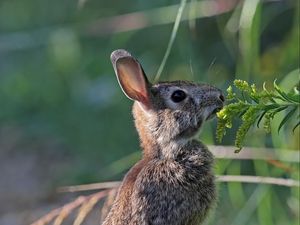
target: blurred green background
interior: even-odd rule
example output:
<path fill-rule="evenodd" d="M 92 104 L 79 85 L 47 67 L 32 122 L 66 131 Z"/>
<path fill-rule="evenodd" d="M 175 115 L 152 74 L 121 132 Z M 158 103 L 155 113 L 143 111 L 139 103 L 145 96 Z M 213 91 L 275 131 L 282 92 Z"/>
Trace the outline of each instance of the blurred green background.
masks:
<path fill-rule="evenodd" d="M 134 152 L 139 151 L 138 137 L 132 120 L 131 109 L 132 102 L 125 97 L 118 86 L 109 58 L 111 51 L 124 47 L 139 59 L 150 79 L 153 80 L 167 48 L 172 29 L 180 2 L 167 0 L 102 1 L 88 0 L 70 1 L 22 0 L 0 0 L 0 151 L 3 156 L 2 161 L 13 159 L 16 154 L 25 158 L 29 155 L 41 157 L 34 170 L 40 170 L 39 176 L 44 177 L 42 171 L 50 165 L 54 174 L 47 181 L 46 189 L 64 185 L 78 184 L 121 179 L 125 172 L 140 156 Z M 276 77 L 284 90 L 291 88 L 299 82 L 299 48 L 299 1 L 295 0 L 243 0 L 228 0 L 208 1 L 192 0 L 187 2 L 175 41 L 160 80 L 170 80 L 183 79 L 210 83 L 224 90 L 236 79 L 243 79 L 254 83 L 260 88 L 265 81 L 270 88 Z M 249 184 L 230 183 L 219 185 L 220 195 L 219 204 L 211 219 L 211 224 L 292 224 L 299 224 L 299 189 Z M 270 176 L 299 179 L 299 164 L 286 163 L 289 170 L 280 168 L 262 160 L 246 161 L 218 159 L 215 170 L 219 174 L 240 174 Z M 275 128 L 271 134 L 265 134 L 262 128 L 250 130 L 245 145 L 255 147 L 266 147 L 279 149 L 290 149 L 299 150 L 299 127 L 293 135 L 288 126 L 278 134 Z M 208 144 L 216 144 L 214 136 L 216 121 L 206 124 L 199 138 Z M 225 137 L 223 145 L 234 145 L 234 128 Z M 21 165 L 12 160 L 10 166 L 16 168 Z M 278 126 L 279 118 L 274 120 L 274 128 Z M 55 167 L 56 163 L 64 161 L 63 166 Z M 44 204 L 48 198 L 41 197 Z M 11 205 L 10 212 L 16 209 Z M 15 170 L 22 172 L 22 168 Z M 32 207 L 37 207 L 35 202 Z"/>

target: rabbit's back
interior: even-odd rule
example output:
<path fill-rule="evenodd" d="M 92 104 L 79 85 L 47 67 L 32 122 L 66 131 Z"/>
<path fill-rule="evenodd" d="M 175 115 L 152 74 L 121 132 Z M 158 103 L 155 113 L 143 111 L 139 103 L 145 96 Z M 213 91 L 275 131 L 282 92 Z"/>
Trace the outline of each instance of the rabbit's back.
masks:
<path fill-rule="evenodd" d="M 132 207 L 131 198 L 136 180 L 138 175 L 142 169 L 145 165 L 145 160 L 140 160 L 139 162 L 135 164 L 125 176 L 121 185 L 119 188 L 113 204 L 111 208 L 102 225 L 114 225 L 131 224 L 132 211 Z"/>

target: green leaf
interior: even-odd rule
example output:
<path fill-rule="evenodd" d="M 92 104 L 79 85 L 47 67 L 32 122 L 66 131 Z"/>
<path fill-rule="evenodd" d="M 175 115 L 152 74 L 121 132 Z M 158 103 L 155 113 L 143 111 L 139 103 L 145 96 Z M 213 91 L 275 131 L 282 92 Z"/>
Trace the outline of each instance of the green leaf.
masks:
<path fill-rule="evenodd" d="M 280 107 L 280 105 L 276 103 L 272 104 L 270 104 L 265 106 L 264 109 L 264 110 L 269 111 L 267 110 L 275 109 L 279 107 Z"/>
<path fill-rule="evenodd" d="M 258 104 L 259 102 L 259 100 L 253 96 L 249 95 L 249 96 L 254 102 Z"/>
<path fill-rule="evenodd" d="M 279 112 L 280 112 L 286 109 L 287 108 L 289 107 L 287 106 L 283 106 L 281 107 L 280 107 L 272 112 L 272 114 L 273 116 Z"/>
<path fill-rule="evenodd" d="M 259 125 L 262 119 L 266 113 L 270 110 L 275 109 L 277 110 L 272 111 L 274 112 L 271 112 L 275 114 L 287 108 L 289 106 L 282 106 L 281 108 L 279 104 L 271 104 L 269 105 L 268 105 L 263 109 L 264 111 L 259 118 L 257 124 L 258 129 L 259 127 Z M 275 108 L 279 108 L 277 109 Z"/>
<path fill-rule="evenodd" d="M 242 111 L 238 114 L 238 118 L 239 116 L 240 118 L 245 114 L 248 109 L 248 107 Z"/>
<path fill-rule="evenodd" d="M 259 128 L 259 125 L 262 119 L 267 112 L 268 111 L 264 111 L 259 118 L 257 124 L 257 128 Z"/>
<path fill-rule="evenodd" d="M 263 89 L 266 93 L 270 93 L 269 92 L 266 87 L 266 82 L 264 82 L 263 85 Z"/>
<path fill-rule="evenodd" d="M 273 98 L 269 98 L 269 99 L 271 102 L 276 104 L 276 102 Z"/>
<path fill-rule="evenodd" d="M 290 100 L 291 98 L 291 101 L 298 103 L 300 103 L 300 95 L 299 94 L 289 93 L 287 95 Z"/>
<path fill-rule="evenodd" d="M 289 97 L 285 92 L 281 90 L 279 86 L 276 84 L 276 80 L 274 80 L 273 84 L 275 89 L 282 98 L 289 102 L 294 102 L 294 100 Z"/>
<path fill-rule="evenodd" d="M 294 134 L 295 129 L 300 125 L 300 121 L 298 121 L 298 122 L 294 127 L 292 131 L 293 131 Z"/>
<path fill-rule="evenodd" d="M 243 91 L 241 92 L 242 98 L 242 100 L 245 102 L 247 102 L 245 95 L 245 92 Z"/>
<path fill-rule="evenodd" d="M 279 132 L 282 127 L 292 116 L 297 109 L 297 107 L 294 107 L 290 112 L 286 114 L 286 115 L 281 122 L 278 128 L 278 134 Z"/>

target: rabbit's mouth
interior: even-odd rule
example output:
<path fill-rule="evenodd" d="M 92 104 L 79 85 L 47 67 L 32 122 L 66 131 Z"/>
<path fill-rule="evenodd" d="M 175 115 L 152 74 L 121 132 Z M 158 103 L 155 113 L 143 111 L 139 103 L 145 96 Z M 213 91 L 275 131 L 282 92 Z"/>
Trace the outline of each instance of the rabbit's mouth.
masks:
<path fill-rule="evenodd" d="M 208 107 L 207 111 L 206 115 L 207 114 L 205 121 L 206 119 L 206 121 L 211 119 L 215 117 L 216 113 L 220 111 L 223 107 L 224 106 L 210 106 L 212 107 Z"/>

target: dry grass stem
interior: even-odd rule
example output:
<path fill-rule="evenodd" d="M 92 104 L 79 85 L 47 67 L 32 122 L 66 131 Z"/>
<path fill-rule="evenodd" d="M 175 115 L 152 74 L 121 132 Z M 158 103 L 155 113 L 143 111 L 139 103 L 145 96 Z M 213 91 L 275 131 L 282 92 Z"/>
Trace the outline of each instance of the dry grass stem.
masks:
<path fill-rule="evenodd" d="M 291 187 L 296 186 L 294 187 L 299 187 L 300 185 L 300 181 L 290 179 L 279 178 L 269 177 L 251 176 L 239 175 L 219 175 L 221 176 L 217 176 L 216 182 L 231 182 L 252 183 L 261 183 L 274 185 Z M 74 192 L 77 191 L 77 192 L 91 190 L 96 190 L 103 189 L 103 183 L 91 183 L 93 184 L 89 184 L 74 186 L 70 186 L 70 191 L 68 186 L 60 188 L 61 192 Z M 117 181 L 115 182 L 105 182 L 106 186 L 107 189 L 111 189 L 116 188 L 122 183 Z M 109 183 L 113 184 L 111 186 L 107 185 Z"/>
<path fill-rule="evenodd" d="M 238 153 L 238 154 L 233 151 L 237 148 L 233 146 L 208 146 L 208 147 L 212 152 L 215 156 L 216 158 L 225 159 L 251 160 L 276 160 L 284 162 L 296 163 L 300 163 L 300 152 L 297 150 L 288 150 L 282 149 L 277 151 L 277 149 L 259 148 L 244 147 L 242 151 Z"/>
<path fill-rule="evenodd" d="M 108 214 L 115 198 L 115 197 L 117 194 L 118 189 L 116 188 L 114 188 L 110 190 L 109 194 L 108 194 L 105 202 L 104 203 L 104 204 L 101 209 L 101 221 L 105 221 L 104 220 Z"/>
<path fill-rule="evenodd" d="M 291 179 L 287 179 L 270 177 L 253 176 L 237 175 L 225 175 L 223 176 L 217 176 L 217 181 L 220 182 L 233 182 L 248 183 L 252 183 L 267 184 L 280 186 L 293 187 L 300 187 L 300 181 Z"/>
<path fill-rule="evenodd" d="M 73 224 L 74 225 L 81 225 L 88 214 L 94 207 L 99 201 L 101 199 L 106 196 L 107 196 L 108 192 L 104 191 L 100 192 L 99 192 L 91 196 L 86 202 L 82 204 L 81 209 L 80 207 L 79 212 Z"/>
<path fill-rule="evenodd" d="M 75 201 L 73 201 L 67 204 L 62 207 L 52 210 L 52 211 L 31 224 L 32 225 L 44 225 L 48 224 L 53 220 L 54 220 L 53 225 L 61 225 L 64 220 L 69 216 L 72 211 L 82 205 L 87 205 L 85 206 L 80 208 L 78 214 L 78 218 L 80 215 L 81 219 L 78 219 L 78 222 L 82 219 L 82 222 L 85 217 L 92 209 L 97 202 L 101 199 L 108 195 L 108 194 L 110 190 L 105 190 L 88 196 L 82 196 L 78 197 Z M 82 223 L 80 223 L 77 223 L 78 225 Z M 74 223 L 75 224 L 77 217 L 76 219 Z"/>
<path fill-rule="evenodd" d="M 49 213 L 35 222 L 30 225 L 45 225 L 50 223 L 55 218 L 53 225 L 61 225 L 64 220 L 68 217 L 73 210 L 80 206 L 78 213 L 73 225 L 81 225 L 84 220 L 88 214 L 101 199 L 107 196 L 112 199 L 107 202 L 112 202 L 116 192 L 116 188 L 120 185 L 121 182 L 108 182 L 104 183 L 97 183 L 84 185 L 74 186 L 71 187 L 72 192 L 77 191 L 91 190 L 104 189 L 104 188 L 108 189 L 88 196 L 82 196 L 78 197 L 75 201 L 71 202 L 60 208 L 54 210 Z M 233 182 L 250 183 L 265 184 L 282 186 L 291 187 L 300 187 L 300 183 L 298 180 L 288 179 L 269 177 L 251 176 L 233 175 L 225 175 L 221 176 L 217 176 L 216 181 L 219 182 Z M 108 208 L 103 210 L 101 215 L 105 215 L 107 209 L 110 208 L 110 204 L 103 207 Z M 60 189 L 68 192 L 68 187 L 64 187 Z"/>
<path fill-rule="evenodd" d="M 93 186 L 93 184 L 81 185 L 68 186 L 64 187 L 60 187 L 56 190 L 59 192 L 74 192 L 83 191 L 94 190 L 107 189 L 114 188 L 119 186 L 121 182 L 117 181 L 113 181 L 115 182 L 107 182 L 95 183 L 96 186 Z"/>

